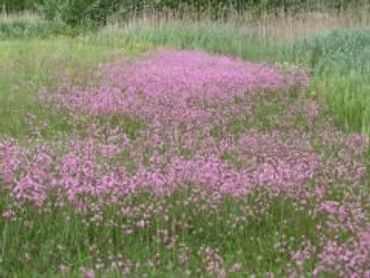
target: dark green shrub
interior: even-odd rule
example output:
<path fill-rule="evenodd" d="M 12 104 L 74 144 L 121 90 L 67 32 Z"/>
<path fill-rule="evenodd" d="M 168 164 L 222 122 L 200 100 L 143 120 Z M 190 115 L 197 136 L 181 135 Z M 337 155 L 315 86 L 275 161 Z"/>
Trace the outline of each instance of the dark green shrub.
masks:
<path fill-rule="evenodd" d="M 33 10 L 35 7 L 35 3 L 36 5 L 38 0 L 0 0 L 0 11 L 3 10 L 3 12 L 9 13 L 20 12 L 26 10 Z"/>
<path fill-rule="evenodd" d="M 118 7 L 118 0 L 42 0 L 37 6 L 44 18 L 50 21 L 57 21 L 72 27 L 83 26 L 93 26 L 101 24 L 105 24 L 109 15 L 115 11 Z"/>

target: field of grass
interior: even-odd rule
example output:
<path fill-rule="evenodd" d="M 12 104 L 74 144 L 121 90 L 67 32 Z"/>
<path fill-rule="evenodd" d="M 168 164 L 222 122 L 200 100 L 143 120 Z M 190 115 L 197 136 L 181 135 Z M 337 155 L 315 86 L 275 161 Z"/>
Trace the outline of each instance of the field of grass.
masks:
<path fill-rule="evenodd" d="M 0 277 L 174 277 L 200 277 L 291 276 L 368 277 L 370 266 L 370 195 L 368 182 L 370 118 L 370 30 L 366 22 L 357 23 L 349 17 L 338 19 L 327 16 L 323 21 L 302 19 L 269 20 L 247 24 L 204 22 L 140 20 L 123 25 L 109 25 L 96 32 L 85 32 L 76 36 L 62 35 L 60 29 L 32 17 L 21 22 L 14 18 L 0 23 Z"/>

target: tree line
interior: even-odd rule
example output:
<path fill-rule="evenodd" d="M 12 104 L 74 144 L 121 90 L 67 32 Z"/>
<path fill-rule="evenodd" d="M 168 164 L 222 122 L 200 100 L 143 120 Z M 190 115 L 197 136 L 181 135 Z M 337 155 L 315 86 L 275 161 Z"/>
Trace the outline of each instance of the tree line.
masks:
<path fill-rule="evenodd" d="M 41 12 L 48 19 L 57 20 L 61 20 L 70 25 L 75 25 L 82 24 L 86 21 L 100 23 L 105 23 L 108 16 L 114 13 L 119 13 L 127 17 L 139 14 L 143 12 L 164 12 L 164 11 L 176 13 L 180 17 L 186 14 L 191 13 L 200 19 L 203 15 L 207 15 L 211 18 L 218 19 L 226 15 L 234 14 L 240 16 L 247 12 L 252 12 L 258 15 L 263 13 L 286 14 L 293 14 L 302 11 L 328 10 L 336 12 L 341 12 L 351 8 L 361 7 L 370 3 L 370 0 L 0 0 L 0 8 L 6 13 L 20 12 L 26 10 L 33 10 Z"/>

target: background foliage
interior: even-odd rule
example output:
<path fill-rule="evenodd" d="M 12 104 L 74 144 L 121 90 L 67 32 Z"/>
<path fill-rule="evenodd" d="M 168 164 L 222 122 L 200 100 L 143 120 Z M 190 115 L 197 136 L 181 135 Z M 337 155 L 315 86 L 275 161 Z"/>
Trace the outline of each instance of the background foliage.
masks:
<path fill-rule="evenodd" d="M 251 12 L 258 16 L 264 13 L 285 14 L 293 14 L 304 11 L 308 12 L 325 9 L 339 13 L 349 9 L 356 9 L 364 6 L 368 4 L 368 0 L 180 0 L 76 0 L 1 0 L 0 5 L 3 11 L 7 13 L 24 11 L 25 10 L 37 10 L 41 12 L 46 19 L 59 20 L 71 26 L 82 25 L 88 23 L 106 23 L 108 16 L 114 13 L 117 13 L 125 17 L 130 17 L 145 12 L 166 12 L 173 13 L 181 17 L 190 13 L 198 19 L 208 15 L 212 19 L 224 19 L 232 15 L 242 16 L 246 11 Z"/>

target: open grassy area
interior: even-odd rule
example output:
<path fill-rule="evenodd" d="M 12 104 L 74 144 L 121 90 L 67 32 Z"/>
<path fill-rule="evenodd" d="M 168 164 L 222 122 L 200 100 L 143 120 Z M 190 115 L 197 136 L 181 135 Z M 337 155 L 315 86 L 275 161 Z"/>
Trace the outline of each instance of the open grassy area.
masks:
<path fill-rule="evenodd" d="M 40 19 L 0 22 L 0 276 L 9 277 L 171 277 L 237 277 L 274 275 L 279 278 L 289 275 L 343 277 L 356 273 L 366 278 L 370 267 L 369 206 L 370 195 L 368 178 L 370 119 L 370 35 L 366 21 L 358 22 L 350 16 L 339 17 L 324 15 L 319 22 L 316 14 L 310 22 L 307 18 L 267 19 L 251 24 L 144 19 L 123 25 L 109 25 L 95 32 L 87 31 L 76 36 L 62 35 Z"/>

